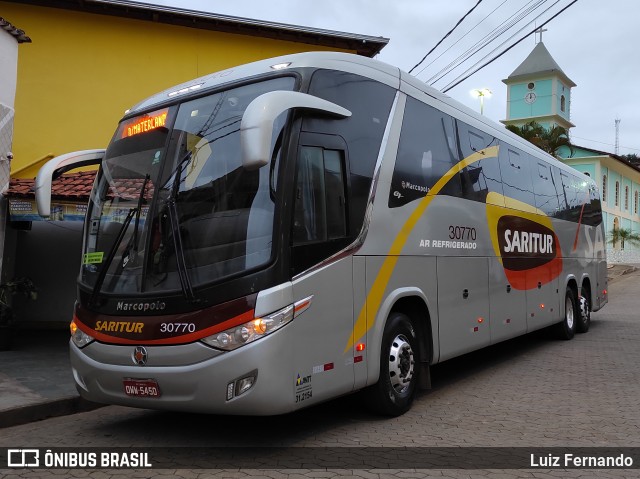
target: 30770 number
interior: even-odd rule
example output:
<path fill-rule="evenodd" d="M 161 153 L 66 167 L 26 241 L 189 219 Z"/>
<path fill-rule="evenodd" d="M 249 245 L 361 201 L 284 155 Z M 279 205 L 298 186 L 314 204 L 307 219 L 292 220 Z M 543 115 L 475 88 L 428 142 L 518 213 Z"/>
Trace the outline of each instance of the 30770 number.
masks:
<path fill-rule="evenodd" d="M 449 239 L 456 240 L 470 241 L 475 241 L 477 236 L 476 229 L 472 227 L 461 226 L 457 226 L 449 225 Z"/>
<path fill-rule="evenodd" d="M 196 328 L 195 323 L 160 323 L 160 332 L 165 333 L 191 333 L 195 332 Z"/>

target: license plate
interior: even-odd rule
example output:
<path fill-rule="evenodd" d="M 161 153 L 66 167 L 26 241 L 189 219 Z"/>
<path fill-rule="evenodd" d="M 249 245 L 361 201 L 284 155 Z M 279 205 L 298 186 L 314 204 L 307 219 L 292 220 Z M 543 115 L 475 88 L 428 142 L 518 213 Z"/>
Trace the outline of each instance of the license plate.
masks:
<path fill-rule="evenodd" d="M 123 379 L 124 390 L 126 395 L 134 397 L 138 397 L 153 398 L 160 397 L 161 393 L 157 381 L 153 379 Z"/>

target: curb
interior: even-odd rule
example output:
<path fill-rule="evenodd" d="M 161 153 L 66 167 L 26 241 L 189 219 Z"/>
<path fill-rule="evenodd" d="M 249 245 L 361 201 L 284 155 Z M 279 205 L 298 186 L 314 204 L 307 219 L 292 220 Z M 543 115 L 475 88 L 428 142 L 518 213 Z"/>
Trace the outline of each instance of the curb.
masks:
<path fill-rule="evenodd" d="M 0 429 L 3 428 L 27 424 L 33 422 L 49 418 L 69 415 L 77 413 L 91 411 L 105 406 L 105 405 L 92 402 L 78 396 L 74 396 L 16 408 L 0 411 Z"/>

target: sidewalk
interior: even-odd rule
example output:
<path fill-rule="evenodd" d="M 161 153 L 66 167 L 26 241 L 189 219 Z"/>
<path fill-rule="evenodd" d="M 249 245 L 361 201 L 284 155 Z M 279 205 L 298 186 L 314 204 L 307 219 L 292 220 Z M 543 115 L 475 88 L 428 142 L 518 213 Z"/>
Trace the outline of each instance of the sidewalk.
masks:
<path fill-rule="evenodd" d="M 51 417 L 65 415 L 97 408 L 102 406 L 80 398 L 75 388 L 69 360 L 69 332 L 65 330 L 18 330 L 15 334 L 12 350 L 0 352 L 0 428 L 27 423 Z M 609 284 L 616 282 L 635 270 L 640 269 L 640 265 L 613 265 L 608 268 Z"/>
<path fill-rule="evenodd" d="M 640 264 L 609 264 L 607 273 L 609 285 L 611 284 L 640 268 Z"/>
<path fill-rule="evenodd" d="M 69 414 L 99 407 L 80 398 L 75 388 L 70 366 L 68 349 L 69 332 L 62 330 L 16 330 L 14 334 L 12 350 L 0 351 L 0 428 L 26 423 L 51 417 Z"/>

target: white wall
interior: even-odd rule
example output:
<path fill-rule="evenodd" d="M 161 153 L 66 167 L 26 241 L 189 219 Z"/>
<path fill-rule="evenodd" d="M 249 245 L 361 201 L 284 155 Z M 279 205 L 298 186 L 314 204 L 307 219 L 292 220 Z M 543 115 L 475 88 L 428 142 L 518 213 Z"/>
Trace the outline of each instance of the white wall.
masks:
<path fill-rule="evenodd" d="M 14 107 L 16 89 L 17 75 L 18 49 L 18 43 L 15 38 L 4 30 L 0 29 L 0 103 L 13 109 Z"/>
<path fill-rule="evenodd" d="M 7 152 L 11 149 L 12 140 L 14 107 L 17 78 L 18 44 L 15 38 L 4 30 L 0 29 L 0 194 L 4 192 L 8 186 L 9 181 L 10 161 L 7 157 Z M 0 198 L 0 274 L 2 271 L 6 253 L 5 238 L 7 223 L 7 206 L 5 198 Z"/>

